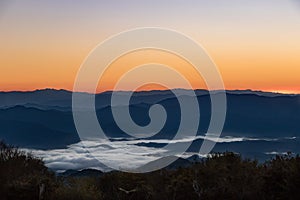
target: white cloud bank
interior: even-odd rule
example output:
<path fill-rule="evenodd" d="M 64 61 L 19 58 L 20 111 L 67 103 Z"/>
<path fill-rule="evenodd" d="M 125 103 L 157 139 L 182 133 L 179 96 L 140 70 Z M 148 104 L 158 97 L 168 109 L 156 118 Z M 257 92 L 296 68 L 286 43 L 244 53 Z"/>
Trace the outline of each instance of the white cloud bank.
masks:
<path fill-rule="evenodd" d="M 43 150 L 27 149 L 22 149 L 31 153 L 35 156 L 43 159 L 47 167 L 59 172 L 69 169 L 74 169 L 76 170 L 90 168 L 98 169 L 104 171 L 108 171 L 112 169 L 106 166 L 110 166 L 114 169 L 129 169 L 138 167 L 162 157 L 168 154 L 167 150 L 159 148 L 148 147 L 137 145 L 139 143 L 152 143 L 161 144 L 190 142 L 196 139 L 203 139 L 205 136 L 198 136 L 195 138 L 187 138 L 175 140 L 160 139 L 156 140 L 145 140 L 113 141 L 85 141 L 68 146 L 68 148 L 64 149 Z M 258 138 L 252 138 L 230 137 L 216 138 L 210 137 L 209 140 L 219 143 L 230 142 L 239 142 L 252 140 L 258 140 L 273 141 L 278 139 Z M 197 153 L 190 152 L 180 155 L 183 157 L 187 157 Z"/>

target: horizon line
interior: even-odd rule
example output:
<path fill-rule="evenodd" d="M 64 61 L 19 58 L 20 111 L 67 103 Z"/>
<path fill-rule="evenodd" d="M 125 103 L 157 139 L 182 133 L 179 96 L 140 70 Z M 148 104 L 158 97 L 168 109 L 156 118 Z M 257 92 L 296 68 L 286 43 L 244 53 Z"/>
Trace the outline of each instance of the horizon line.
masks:
<path fill-rule="evenodd" d="M 275 94 L 294 95 L 300 95 L 300 91 L 296 92 L 297 91 L 281 90 L 265 90 L 253 89 L 249 88 L 247 89 L 226 89 L 223 91 L 245 91 L 254 92 L 271 93 Z M 46 87 L 44 88 L 39 88 L 31 90 L 12 90 L 4 91 L 6 90 L 1 90 L 0 93 L 10 93 L 17 92 L 22 93 L 31 92 L 44 91 L 48 90 L 59 91 L 64 91 L 68 92 L 73 93 L 74 91 L 62 88 L 56 88 Z M 162 91 L 181 90 L 192 90 L 196 91 L 198 90 L 202 90 L 210 92 L 216 91 L 220 91 L 223 89 L 218 89 L 210 90 L 202 88 L 191 89 L 181 88 L 172 88 L 170 89 L 157 89 L 141 90 L 133 91 L 136 92 L 149 92 Z M 94 93 L 85 91 L 75 91 L 79 93 L 95 94 L 99 94 L 113 92 L 132 92 L 132 90 L 107 90 L 103 91 Z"/>

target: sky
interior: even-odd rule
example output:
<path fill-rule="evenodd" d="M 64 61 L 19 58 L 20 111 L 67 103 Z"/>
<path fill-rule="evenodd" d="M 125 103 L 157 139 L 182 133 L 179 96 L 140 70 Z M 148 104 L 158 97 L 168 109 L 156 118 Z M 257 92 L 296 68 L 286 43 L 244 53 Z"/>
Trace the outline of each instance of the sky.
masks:
<path fill-rule="evenodd" d="M 40 1 L 26 0 L 1 0 L 0 6 L 0 91 L 23 90 L 31 90 L 49 88 L 72 90 L 76 75 L 83 61 L 96 46 L 110 36 L 126 30 L 141 27 L 158 27 L 172 29 L 187 35 L 202 45 L 218 67 L 223 79 L 226 89 L 246 89 L 293 93 L 300 93 L 300 1 L 296 0 L 196 0 L 169 0 L 127 0 L 87 1 L 73 0 L 46 0 Z M 98 88 L 99 92 L 112 89 L 115 83 L 115 74 L 120 74 L 120 66 L 130 68 L 132 64 L 149 61 L 149 55 L 153 55 L 157 61 L 162 61 L 181 69 L 182 73 L 190 73 L 184 63 L 171 55 L 158 53 L 157 57 L 153 51 L 135 52 L 127 58 L 116 59 L 115 65 L 99 84 Z M 200 88 L 206 88 L 202 80 L 190 75 L 190 80 L 193 86 Z M 157 76 L 156 72 L 141 74 L 136 79 L 143 79 L 143 76 Z M 147 86 L 143 87 L 149 89 L 159 89 L 159 86 Z M 124 83 L 124 90 L 131 88 L 129 83 Z M 174 81 L 174 87 L 181 86 Z M 182 62 L 182 66 L 177 64 Z"/>

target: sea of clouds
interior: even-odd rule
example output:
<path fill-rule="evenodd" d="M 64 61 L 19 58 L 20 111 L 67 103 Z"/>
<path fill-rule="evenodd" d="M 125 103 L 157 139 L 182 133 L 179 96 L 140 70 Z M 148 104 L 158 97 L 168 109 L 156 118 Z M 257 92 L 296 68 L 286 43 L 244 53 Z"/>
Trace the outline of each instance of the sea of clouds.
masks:
<path fill-rule="evenodd" d="M 129 140 L 120 139 L 118 140 L 82 141 L 78 143 L 70 145 L 65 149 L 38 150 L 34 149 L 22 149 L 27 152 L 28 152 L 37 157 L 42 158 L 46 165 L 48 167 L 58 172 L 62 172 L 69 169 L 77 170 L 91 168 L 103 171 L 109 171 L 113 169 L 130 169 L 139 167 L 165 156 L 169 156 L 170 155 L 167 149 L 150 147 L 137 144 L 145 143 L 144 144 L 150 143 L 161 144 L 173 144 L 191 142 L 197 139 L 204 139 L 204 136 L 197 136 L 197 137 L 172 140 L 165 139 L 147 140 L 149 139 Z M 205 138 L 217 143 L 238 142 L 259 140 L 270 141 L 274 141 L 278 139 L 262 138 L 255 138 L 233 137 L 226 136 L 228 137 L 213 137 Z M 199 152 L 184 152 L 175 156 L 186 158 L 195 154 L 201 157 L 204 157 L 208 155 L 200 155 Z"/>

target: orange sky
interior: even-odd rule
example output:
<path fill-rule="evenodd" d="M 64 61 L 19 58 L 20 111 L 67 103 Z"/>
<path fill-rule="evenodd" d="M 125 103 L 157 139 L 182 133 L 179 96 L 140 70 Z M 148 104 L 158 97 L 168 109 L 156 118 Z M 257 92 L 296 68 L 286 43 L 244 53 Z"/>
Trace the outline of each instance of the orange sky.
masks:
<path fill-rule="evenodd" d="M 121 1 L 114 3 L 95 2 L 83 4 L 78 2 L 71 5 L 65 1 L 53 3 L 49 1 L 41 2 L 35 6 L 34 1 L 17 1 L 11 4 L 7 3 L 0 12 L 0 91 L 21 90 L 30 90 L 46 88 L 51 88 L 72 90 L 77 71 L 85 58 L 94 47 L 108 37 L 121 31 L 136 27 L 147 26 L 165 27 L 179 31 L 191 37 L 203 46 L 217 65 L 223 78 L 226 89 L 246 89 L 276 91 L 288 93 L 300 93 L 300 7 L 288 1 L 254 1 L 245 5 L 239 4 L 233 0 L 226 3 L 214 4 L 209 1 L 195 1 L 193 5 L 176 1 L 171 5 L 157 1 L 150 5 L 145 1 L 130 5 L 123 5 Z M 194 87 L 199 88 L 206 87 L 183 60 L 173 55 L 156 51 L 140 51 L 115 61 L 98 87 L 98 91 L 111 89 L 114 82 L 113 78 L 130 68 L 136 65 L 149 62 L 158 62 L 169 65 L 179 70 L 188 77 Z M 157 87 L 146 86 L 147 89 L 157 89 Z M 174 81 L 174 87 L 181 87 Z M 125 84 L 123 89 L 127 89 L 129 85 Z M 141 75 L 136 79 L 140 79 L 146 75 Z M 153 10 L 152 16 L 149 10 Z"/>
<path fill-rule="evenodd" d="M 150 63 L 158 63 L 162 65 L 168 66 L 176 71 L 187 80 L 189 81 L 191 86 L 195 89 L 200 88 L 207 88 L 205 83 L 202 77 L 192 65 L 188 62 L 176 55 L 172 54 L 168 52 L 157 50 L 152 50 L 141 50 L 132 52 L 125 55 L 119 58 L 112 63 L 107 69 L 104 74 L 99 81 L 97 91 L 102 91 L 113 90 L 116 83 L 120 80 L 123 75 L 136 67 Z M 142 70 L 135 75 L 131 76 L 133 78 L 127 81 L 125 79 L 125 83 L 122 89 L 126 90 L 130 90 L 134 89 L 135 83 L 134 77 L 142 80 L 150 76 L 155 76 L 155 78 L 161 80 L 168 79 L 168 81 L 172 86 L 174 88 L 181 88 L 182 86 L 178 78 L 166 70 L 157 70 L 153 70 L 145 71 Z M 144 90 L 163 89 L 164 87 L 157 84 L 149 84 L 144 87 L 139 88 L 140 90 Z"/>

